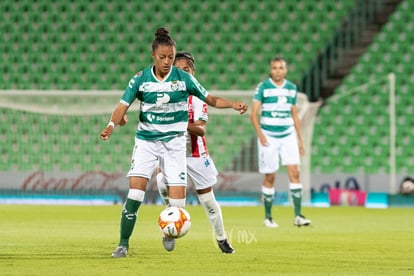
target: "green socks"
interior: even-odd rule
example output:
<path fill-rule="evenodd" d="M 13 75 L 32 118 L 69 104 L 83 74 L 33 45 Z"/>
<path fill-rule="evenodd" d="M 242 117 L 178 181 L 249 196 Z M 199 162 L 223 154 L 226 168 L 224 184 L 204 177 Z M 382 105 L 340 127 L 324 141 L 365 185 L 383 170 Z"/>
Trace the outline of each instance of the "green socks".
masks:
<path fill-rule="evenodd" d="M 128 247 L 129 243 L 129 239 L 133 231 L 136 222 L 138 209 L 141 203 L 141 201 L 137 201 L 129 198 L 128 197 L 123 207 L 121 216 L 120 235 L 120 240 L 119 245 L 125 246 Z"/>
<path fill-rule="evenodd" d="M 274 196 L 270 195 L 263 194 L 264 205 L 265 211 L 265 218 L 272 218 L 271 211 L 273 203 L 273 197 Z"/>
<path fill-rule="evenodd" d="M 274 196 L 274 192 L 275 194 L 274 188 L 269 188 L 262 186 L 262 196 L 264 204 L 265 212 L 265 218 L 272 218 L 272 214 L 271 212 L 273 204 Z"/>
<path fill-rule="evenodd" d="M 295 217 L 301 215 L 301 211 L 302 193 L 302 184 L 292 183 L 290 183 L 290 189 L 292 200 L 293 200 L 294 210 Z"/>

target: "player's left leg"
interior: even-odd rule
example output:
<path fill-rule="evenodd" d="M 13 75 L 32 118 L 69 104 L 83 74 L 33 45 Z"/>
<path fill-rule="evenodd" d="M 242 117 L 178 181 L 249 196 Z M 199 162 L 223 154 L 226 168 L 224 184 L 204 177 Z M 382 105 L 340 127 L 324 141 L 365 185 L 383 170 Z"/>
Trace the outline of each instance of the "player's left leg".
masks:
<path fill-rule="evenodd" d="M 296 175 L 298 176 L 299 174 L 297 166 L 291 165 L 286 167 L 288 168 L 287 169 L 290 181 L 289 186 L 290 192 L 292 199 L 294 207 L 294 213 L 295 217 L 294 221 L 294 225 L 299 227 L 302 226 L 306 226 L 310 225 L 311 221 L 303 216 L 301 211 L 302 203 L 302 190 L 303 186 L 300 182 L 299 177 L 293 177 Z"/>
<path fill-rule="evenodd" d="M 186 148 L 185 146 L 186 140 L 185 136 L 180 136 L 162 144 L 164 149 L 160 159 L 160 167 L 162 174 L 162 178 L 163 182 L 167 188 L 168 200 L 169 206 L 185 207 L 186 195 L 187 173 L 186 152 Z M 168 251 L 173 251 L 175 247 L 175 239 L 163 236 L 162 241 L 164 248 Z"/>
<path fill-rule="evenodd" d="M 186 186 L 180 185 L 182 186 L 171 186 L 168 188 L 169 202 L 169 206 L 175 206 L 183 208 L 185 207 L 186 193 Z M 162 236 L 162 244 L 166 251 L 173 251 L 175 247 L 175 240 L 174 238 L 170 238 L 166 236 Z"/>
<path fill-rule="evenodd" d="M 307 226 L 312 222 L 304 217 L 301 212 L 302 202 L 302 186 L 300 178 L 299 166 L 300 162 L 300 155 L 296 135 L 297 134 L 293 133 L 292 134 L 280 140 L 282 144 L 281 151 L 281 156 L 282 164 L 287 167 L 287 172 L 289 180 L 289 188 L 293 203 L 294 207 L 294 226 Z"/>

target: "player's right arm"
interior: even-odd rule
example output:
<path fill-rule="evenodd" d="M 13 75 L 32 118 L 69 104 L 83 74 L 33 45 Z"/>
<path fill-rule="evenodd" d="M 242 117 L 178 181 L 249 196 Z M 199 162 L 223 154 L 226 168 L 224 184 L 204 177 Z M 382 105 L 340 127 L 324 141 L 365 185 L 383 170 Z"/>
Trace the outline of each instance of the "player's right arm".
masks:
<path fill-rule="evenodd" d="M 139 78 L 142 74 L 142 71 L 138 72 L 130 81 L 121 98 L 120 102 L 113 112 L 109 124 L 101 132 L 99 137 L 103 140 L 108 140 L 111 135 L 115 126 L 120 125 L 124 125 L 127 121 L 126 113 L 129 107 L 136 98 L 137 96 Z"/>
<path fill-rule="evenodd" d="M 250 116 L 251 121 L 254 128 L 258 136 L 258 138 L 260 142 L 263 146 L 267 146 L 268 144 L 267 140 L 263 133 L 261 129 L 259 120 L 258 116 L 261 110 L 261 102 L 257 100 L 253 100 L 252 108 Z"/>
<path fill-rule="evenodd" d="M 128 106 L 121 102 L 118 105 L 113 112 L 111 118 L 110 123 L 102 130 L 100 134 L 100 138 L 103 140 L 108 140 L 111 135 L 115 126 L 119 125 L 123 123 L 124 117 L 128 109 Z"/>

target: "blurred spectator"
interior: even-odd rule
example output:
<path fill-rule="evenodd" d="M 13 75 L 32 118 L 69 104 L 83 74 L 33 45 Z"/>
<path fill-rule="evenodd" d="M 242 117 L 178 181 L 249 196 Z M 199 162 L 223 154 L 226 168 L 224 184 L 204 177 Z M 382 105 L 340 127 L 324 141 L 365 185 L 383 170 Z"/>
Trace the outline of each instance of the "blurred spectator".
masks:
<path fill-rule="evenodd" d="M 408 195 L 409 194 L 413 194 L 414 196 L 414 179 L 410 177 L 407 177 L 401 182 L 400 187 L 400 194 L 404 194 Z"/>

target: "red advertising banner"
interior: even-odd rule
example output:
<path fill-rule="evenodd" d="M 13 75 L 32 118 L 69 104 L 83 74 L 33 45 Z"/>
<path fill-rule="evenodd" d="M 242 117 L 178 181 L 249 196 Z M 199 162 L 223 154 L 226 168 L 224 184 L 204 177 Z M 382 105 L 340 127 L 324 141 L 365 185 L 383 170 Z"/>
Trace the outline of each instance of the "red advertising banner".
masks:
<path fill-rule="evenodd" d="M 341 189 L 330 189 L 329 192 L 329 197 L 330 203 L 331 205 L 350 206 L 364 206 L 365 204 L 366 199 L 367 195 L 366 191 L 357 190 Z"/>

